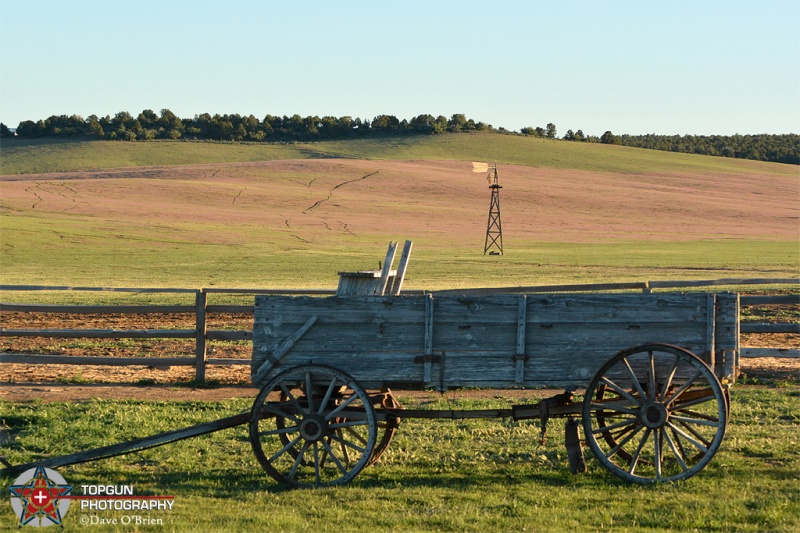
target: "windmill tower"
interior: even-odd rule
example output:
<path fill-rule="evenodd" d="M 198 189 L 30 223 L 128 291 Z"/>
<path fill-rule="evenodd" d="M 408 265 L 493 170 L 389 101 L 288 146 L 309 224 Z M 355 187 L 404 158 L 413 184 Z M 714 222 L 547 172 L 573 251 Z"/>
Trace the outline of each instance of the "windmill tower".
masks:
<path fill-rule="evenodd" d="M 487 163 L 473 163 L 473 171 L 478 172 L 487 172 L 487 179 L 491 193 L 488 221 L 484 249 L 484 255 L 503 255 L 502 227 L 500 216 L 500 210 L 499 189 L 502 188 L 499 184 L 496 164 L 490 168 Z"/>

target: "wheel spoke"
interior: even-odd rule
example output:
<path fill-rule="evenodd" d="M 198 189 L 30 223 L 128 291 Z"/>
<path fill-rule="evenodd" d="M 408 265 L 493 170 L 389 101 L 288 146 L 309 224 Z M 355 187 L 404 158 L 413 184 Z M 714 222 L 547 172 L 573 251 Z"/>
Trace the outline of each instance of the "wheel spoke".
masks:
<path fill-rule="evenodd" d="M 331 435 L 333 440 L 337 440 L 339 444 L 342 454 L 343 464 L 347 465 L 351 464 L 350 456 L 347 448 L 345 444 L 340 429 Z"/>
<path fill-rule="evenodd" d="M 363 445 L 366 446 L 367 442 L 367 440 L 361 435 L 350 427 L 345 427 L 347 428 L 344 428 L 346 432 L 352 435 L 352 437 Z"/>
<path fill-rule="evenodd" d="M 641 386 L 638 379 L 628 361 L 627 358 L 621 358 L 631 378 L 631 380 L 635 388 L 636 388 L 642 399 L 647 398 L 645 392 Z"/>
<path fill-rule="evenodd" d="M 633 456 L 630 462 L 628 473 L 634 476 L 634 472 L 639 460 L 640 455 L 652 431 L 650 428 L 647 428 L 644 435 L 641 440 L 638 447 Z"/>
<path fill-rule="evenodd" d="M 605 433 L 609 433 L 613 430 L 618 428 L 634 426 L 636 422 L 636 418 L 627 418 L 619 422 L 607 426 L 603 426 L 593 430 L 592 433 L 594 434 Z"/>
<path fill-rule="evenodd" d="M 634 404 L 639 405 L 640 401 L 616 384 L 606 377 L 602 377 L 604 378 L 600 381 L 610 387 L 619 394 Z"/>
<path fill-rule="evenodd" d="M 682 468 L 684 472 L 689 469 L 685 462 L 685 461 L 681 454 L 676 447 L 674 442 L 667 431 L 662 428 L 662 433 L 670 448 L 673 454 Z"/>
<path fill-rule="evenodd" d="M 659 396 L 659 400 L 663 403 L 668 390 L 671 386 L 675 375 L 679 365 L 680 360 L 676 354 L 675 360 L 671 369 L 668 375 L 666 383 L 664 385 L 660 395 Z"/>
<path fill-rule="evenodd" d="M 629 434 L 625 438 L 618 442 L 616 446 L 609 451 L 605 456 L 606 459 L 610 459 L 614 455 L 618 453 L 625 446 L 623 445 L 627 444 L 644 426 L 640 424 Z"/>
<path fill-rule="evenodd" d="M 680 410 L 697 405 L 708 402 L 709 401 L 716 400 L 716 398 L 711 390 L 709 389 L 709 394 L 704 396 L 683 402 L 679 402 L 673 403 L 674 406 L 672 410 Z"/>
<path fill-rule="evenodd" d="M 282 448 L 271 457 L 268 460 L 269 463 L 274 463 L 279 457 L 285 453 L 290 449 L 294 448 L 294 447 L 301 439 L 300 435 L 296 438 L 289 442 Z"/>
<path fill-rule="evenodd" d="M 704 453 L 708 453 L 708 448 L 684 432 L 679 428 L 670 422 L 668 422 L 669 427 L 673 429 L 675 432 L 697 448 Z"/>
<path fill-rule="evenodd" d="M 654 446 L 654 461 L 656 477 L 657 480 L 660 480 L 662 476 L 662 455 L 661 438 L 662 428 L 657 428 L 654 432 L 654 436 L 653 440 Z"/>
<path fill-rule="evenodd" d="M 652 350 L 648 352 L 649 361 L 648 362 L 648 376 L 650 392 L 650 398 L 654 400 L 657 398 L 656 384 L 655 367 L 655 363 L 653 351 Z"/>
<path fill-rule="evenodd" d="M 321 484 L 321 471 L 320 473 L 321 466 L 319 450 L 319 443 L 314 441 L 313 448 L 314 461 L 315 479 L 317 484 Z"/>
<path fill-rule="evenodd" d="M 342 464 L 336 456 L 328 443 L 324 441 L 322 441 L 324 447 L 327 453 L 327 456 L 331 458 L 339 470 L 343 475 L 347 474 L 347 470 Z"/>
<path fill-rule="evenodd" d="M 337 380 L 335 376 L 329 384 L 323 399 L 318 410 L 317 414 L 321 415 L 323 412 L 329 401 L 335 387 Z"/>
<path fill-rule="evenodd" d="M 291 420 L 298 424 L 302 421 L 295 416 L 278 408 L 275 404 L 264 404 L 261 410 L 270 412 L 279 417 Z M 277 405 L 284 405 L 283 403 Z"/>
<path fill-rule="evenodd" d="M 670 428 L 674 438 L 674 442 L 677 447 L 681 457 L 689 458 L 689 455 L 684 447 L 679 435 L 674 429 L 675 428 Z"/>
<path fill-rule="evenodd" d="M 685 383 L 667 400 L 662 402 L 668 405 L 672 403 L 682 394 L 691 387 L 695 380 L 700 377 L 702 373 L 702 369 L 698 368 L 694 375 Z"/>
<path fill-rule="evenodd" d="M 351 403 L 358 398 L 355 394 L 352 394 L 332 411 L 325 416 L 325 421 L 329 421 L 334 417 Z"/>
<path fill-rule="evenodd" d="M 303 445 L 301 449 L 298 453 L 287 477 L 291 480 L 293 480 L 297 472 L 298 467 L 299 467 L 303 460 L 303 457 L 309 446 L 311 442 L 307 441 Z"/>
<path fill-rule="evenodd" d="M 296 408 L 299 414 L 305 414 L 305 411 L 300 404 L 295 396 L 291 392 L 283 382 L 280 385 L 281 390 L 286 394 L 290 401 Z"/>
<path fill-rule="evenodd" d="M 682 422 L 684 425 L 689 423 L 694 424 L 707 426 L 714 427 L 719 427 L 719 423 L 717 420 L 709 419 L 704 419 L 692 418 L 681 416 L 677 416 L 673 414 L 670 417 L 671 420 L 676 420 Z"/>
<path fill-rule="evenodd" d="M 342 422 L 334 423 L 329 425 L 329 429 L 339 429 L 356 427 L 368 425 L 368 421 L 356 419 L 357 420 L 346 419 Z M 379 423 L 377 427 L 382 427 Z"/>
<path fill-rule="evenodd" d="M 305 375 L 306 391 L 306 395 L 308 403 L 308 410 L 310 413 L 314 412 L 313 393 L 313 389 L 311 375 L 311 371 L 306 371 Z"/>
<path fill-rule="evenodd" d="M 635 415 L 639 414 L 639 408 L 627 408 L 615 406 L 609 406 L 608 404 L 596 403 L 592 403 L 590 407 L 593 410 L 603 410 L 601 411 L 612 410 L 621 413 Z M 612 417 L 613 413 L 607 416 Z"/>
<path fill-rule="evenodd" d="M 343 453 L 347 453 L 346 445 L 361 453 L 365 453 L 365 448 L 359 447 L 354 443 L 347 440 L 337 431 L 331 435 L 332 439 L 340 443 L 342 446 Z M 345 461 L 349 462 L 349 458 L 345 457 Z"/>
<path fill-rule="evenodd" d="M 706 436 L 702 434 L 696 429 L 690 425 L 679 421 L 680 426 L 681 426 L 687 430 L 699 441 L 705 446 L 708 447 L 710 446 L 711 442 Z"/>

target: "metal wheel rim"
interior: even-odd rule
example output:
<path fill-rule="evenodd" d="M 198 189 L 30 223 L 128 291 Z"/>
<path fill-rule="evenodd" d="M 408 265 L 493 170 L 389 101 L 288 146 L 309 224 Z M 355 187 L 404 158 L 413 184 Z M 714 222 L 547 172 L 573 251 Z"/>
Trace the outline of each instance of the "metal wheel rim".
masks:
<path fill-rule="evenodd" d="M 319 487 L 339 485 L 349 482 L 368 464 L 376 443 L 377 429 L 374 409 L 366 392 L 351 376 L 332 367 L 321 365 L 304 365 L 291 368 L 279 374 L 263 387 L 253 404 L 249 424 L 250 442 L 257 460 L 269 475 L 283 484 L 294 487 Z"/>
<path fill-rule="evenodd" d="M 678 347 L 661 344 L 651 344 L 620 351 L 598 371 L 587 389 L 583 405 L 583 418 L 585 438 L 595 457 L 610 471 L 625 480 L 640 483 L 652 483 L 687 479 L 704 468 L 718 451 L 727 425 L 728 407 L 724 391 L 712 370 L 694 354 Z M 606 388 L 602 401 L 598 401 L 598 392 Z"/>
<path fill-rule="evenodd" d="M 397 431 L 401 422 L 401 418 L 394 418 L 390 417 L 384 421 L 378 422 L 379 438 L 367 464 L 369 466 L 376 463 L 392 442 L 393 438 Z M 381 399 L 379 403 L 374 405 L 376 409 L 382 408 L 385 409 L 402 409 L 401 405 L 391 392 L 381 393 Z"/>

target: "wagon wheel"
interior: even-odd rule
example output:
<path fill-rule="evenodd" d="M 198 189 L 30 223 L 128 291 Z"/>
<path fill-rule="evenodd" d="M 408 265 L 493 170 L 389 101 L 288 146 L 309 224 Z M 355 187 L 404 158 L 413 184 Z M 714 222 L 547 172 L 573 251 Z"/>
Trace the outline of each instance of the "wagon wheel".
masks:
<path fill-rule="evenodd" d="M 387 417 L 385 421 L 378 421 L 378 428 L 381 433 L 378 441 L 367 464 L 371 465 L 378 461 L 381 455 L 389 446 L 402 420 L 397 417 Z M 381 394 L 372 401 L 376 409 L 402 409 L 401 405 L 389 389 L 382 390 Z"/>
<path fill-rule="evenodd" d="M 401 417 L 388 416 L 385 420 L 377 420 L 378 439 L 366 466 L 370 466 L 377 462 L 392 441 L 401 422 Z M 381 393 L 371 398 L 374 409 L 402 409 L 401 405 L 389 389 L 383 390 Z M 295 444 L 290 446 L 291 439 L 287 433 L 282 432 L 278 434 L 282 444 L 288 446 L 287 450 L 295 459 L 299 454 L 299 447 Z M 275 423 L 279 431 L 287 428 L 287 421 L 285 417 L 275 415 Z M 289 398 L 285 392 L 281 391 L 279 402 L 288 402 Z M 347 420 L 341 418 L 340 423 Z M 324 395 L 324 389 L 320 395 Z M 288 424 L 293 425 L 290 420 Z"/>
<path fill-rule="evenodd" d="M 250 441 L 256 458 L 269 475 L 283 484 L 298 487 L 318 487 L 344 484 L 356 476 L 368 463 L 376 443 L 377 430 L 374 409 L 366 392 L 352 377 L 331 367 L 320 365 L 306 365 L 291 368 L 277 375 L 262 388 L 253 405 L 249 422 Z"/>
<path fill-rule="evenodd" d="M 598 371 L 587 389 L 583 404 L 583 421 L 586 440 L 598 460 L 614 474 L 629 481 L 646 483 L 687 479 L 705 467 L 717 452 L 725 432 L 728 418 L 727 403 L 722 387 L 711 369 L 694 354 L 678 347 L 661 344 L 651 344 L 620 351 Z"/>

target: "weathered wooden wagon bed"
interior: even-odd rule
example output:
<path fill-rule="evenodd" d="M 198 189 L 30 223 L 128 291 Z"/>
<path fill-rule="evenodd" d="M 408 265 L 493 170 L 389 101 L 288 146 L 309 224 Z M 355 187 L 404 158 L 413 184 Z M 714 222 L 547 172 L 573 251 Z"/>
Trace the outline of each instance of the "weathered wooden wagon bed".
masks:
<path fill-rule="evenodd" d="M 727 424 L 729 407 L 728 390 L 738 371 L 739 341 L 739 299 L 737 294 L 545 294 L 377 296 L 305 297 L 257 296 L 255 304 L 252 380 L 260 389 L 250 412 L 153 436 L 24 465 L 6 465 L 5 474 L 21 472 L 35 464 L 53 467 L 115 456 L 247 423 L 254 454 L 267 473 L 281 483 L 305 488 L 347 483 L 388 447 L 403 418 L 488 418 L 539 419 L 543 428 L 550 417 L 567 417 L 566 443 L 573 472 L 583 471 L 583 443 L 608 470 L 627 480 L 644 483 L 686 479 L 705 467 L 719 448 Z M 401 407 L 390 389 L 449 389 L 462 387 L 517 388 L 565 388 L 564 392 L 535 404 L 515 405 L 508 409 L 468 410 L 410 410 Z M 583 393 L 582 401 L 574 401 L 573 392 Z"/>
<path fill-rule="evenodd" d="M 735 378 L 739 345 L 738 294 L 629 294 L 355 297 L 257 297 L 255 306 L 253 380 L 262 389 L 254 405 L 250 422 L 251 441 L 258 460 L 271 476 L 290 485 L 311 486 L 344 483 L 376 459 L 389 443 L 401 418 L 529 418 L 582 417 L 585 441 L 602 464 L 624 479 L 640 482 L 685 479 L 703 468 L 718 450 L 727 422 L 727 388 Z M 506 410 L 458 411 L 402 410 L 389 389 L 460 388 L 564 387 L 566 392 L 535 405 L 518 405 Z M 582 470 L 582 452 L 575 420 L 568 427 L 567 442 L 573 470 Z M 572 402 L 572 389 L 585 388 L 583 403 Z"/>

